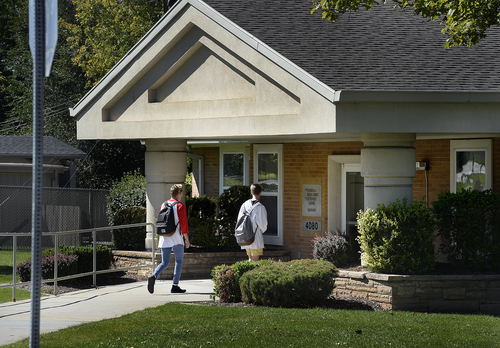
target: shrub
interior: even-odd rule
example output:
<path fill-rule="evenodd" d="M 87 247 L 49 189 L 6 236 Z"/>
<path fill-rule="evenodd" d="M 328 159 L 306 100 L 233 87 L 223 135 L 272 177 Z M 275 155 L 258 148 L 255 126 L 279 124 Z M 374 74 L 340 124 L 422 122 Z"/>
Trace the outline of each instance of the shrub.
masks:
<path fill-rule="evenodd" d="M 382 204 L 375 210 L 368 209 L 364 212 L 358 213 L 358 229 L 360 233 L 358 239 L 365 263 L 372 271 L 384 273 L 419 274 L 431 270 L 435 267 L 434 240 L 435 224 L 430 209 L 425 206 L 422 199 L 408 206 L 406 197 L 401 204 L 399 200 L 390 203 L 387 207 Z"/>
<path fill-rule="evenodd" d="M 107 198 L 107 208 L 106 213 L 108 220 L 110 226 L 116 225 L 115 220 L 116 214 L 123 209 L 135 206 L 146 207 L 146 179 L 142 174 L 141 175 L 139 169 L 134 172 L 125 173 L 121 179 L 113 182 L 112 186 L 109 191 L 109 194 Z"/>
<path fill-rule="evenodd" d="M 218 223 L 216 219 L 217 206 L 216 199 L 203 196 L 201 197 L 186 197 L 186 201 L 190 241 L 192 245 L 201 246 L 209 250 L 220 250 L 224 244 L 224 241 L 222 237 L 218 232 Z"/>
<path fill-rule="evenodd" d="M 487 270 L 500 269 L 500 194 L 490 190 L 485 191 L 463 190 L 457 193 L 443 192 L 438 196 L 438 200 L 432 203 L 438 226 L 438 234 L 441 240 L 440 251 L 446 254 L 451 265 L 463 269 Z"/>
<path fill-rule="evenodd" d="M 354 262 L 355 256 L 351 246 L 350 246 L 345 237 L 340 234 L 340 231 L 326 231 L 324 237 L 316 235 L 312 241 L 313 251 L 313 259 L 319 260 L 322 259 L 331 262 L 338 267 L 344 267 Z"/>
<path fill-rule="evenodd" d="M 59 251 L 61 254 L 74 255 L 78 255 L 78 273 L 84 273 L 93 271 L 93 245 L 81 246 L 71 246 L 59 245 Z M 111 254 L 111 250 L 106 246 L 100 245 L 96 245 L 96 266 L 97 270 L 102 270 L 109 269 L 112 259 Z"/>
<path fill-rule="evenodd" d="M 217 214 L 218 227 L 217 231 L 222 241 L 224 241 L 223 246 L 227 249 L 235 249 L 239 247 L 234 236 L 234 232 L 239 210 L 242 204 L 251 197 L 250 192 L 250 186 L 236 185 L 226 190 L 219 196 L 218 203 L 218 216 Z"/>
<path fill-rule="evenodd" d="M 319 304 L 327 299 L 331 294 L 334 287 L 334 279 L 337 275 L 337 270 L 331 262 L 320 260 L 301 259 L 288 262 L 281 262 L 259 267 L 244 274 L 240 280 L 240 285 L 243 302 L 276 307 L 310 307 Z"/>
<path fill-rule="evenodd" d="M 112 239 L 114 248 L 120 250 L 144 250 L 145 246 L 146 230 L 145 225 L 140 227 L 136 227 L 119 229 L 112 230 Z M 139 223 L 144 223 L 146 220 L 146 208 L 135 206 L 123 209 L 116 214 L 114 219 L 115 225 L 125 225 Z"/>
<path fill-rule="evenodd" d="M 58 278 L 74 274 L 76 274 L 78 269 L 78 255 L 63 255 L 58 255 L 58 259 L 57 263 L 58 267 Z M 42 257 L 41 264 L 41 275 L 43 279 L 54 279 L 54 256 L 48 256 Z M 24 282 L 30 281 L 31 277 L 31 260 L 27 260 L 27 261 L 20 263 L 16 266 L 16 272 L 19 276 L 21 281 Z"/>
<path fill-rule="evenodd" d="M 214 218 L 203 219 L 190 217 L 192 218 L 188 218 L 189 232 L 189 238 L 192 245 L 195 246 L 201 247 L 205 250 L 212 251 L 219 251 L 223 249 L 224 240 L 218 232 L 218 224 L 216 219 Z"/>
<path fill-rule="evenodd" d="M 205 195 L 200 197 L 192 197 L 186 196 L 186 200 L 187 214 L 188 218 L 197 218 L 202 219 L 215 218 L 217 211 L 217 202 L 215 198 L 210 198 Z"/>
<path fill-rule="evenodd" d="M 42 258 L 45 257 L 49 256 L 53 256 L 54 254 L 54 248 L 49 248 L 42 250 L 42 255 L 41 253 Z"/>
<path fill-rule="evenodd" d="M 258 267 L 274 263 L 273 261 L 264 259 L 254 262 L 250 262 L 247 260 L 235 263 L 231 266 L 223 265 L 215 267 L 211 273 L 214 284 L 214 290 L 215 296 L 219 297 L 221 302 L 229 303 L 234 302 L 241 302 L 241 292 L 239 282 L 242 275 L 246 272 Z"/>
<path fill-rule="evenodd" d="M 247 200 L 251 198 L 250 190 L 250 186 L 239 185 L 235 185 L 225 190 L 219 197 L 218 201 L 219 219 L 231 219 L 235 223 L 238 216 L 239 210 L 242 204 Z"/>

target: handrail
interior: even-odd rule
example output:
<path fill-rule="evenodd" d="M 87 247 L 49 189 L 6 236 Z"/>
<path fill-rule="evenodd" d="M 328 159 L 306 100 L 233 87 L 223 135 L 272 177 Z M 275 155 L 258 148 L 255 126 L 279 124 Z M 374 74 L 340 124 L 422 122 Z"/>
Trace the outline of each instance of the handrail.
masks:
<path fill-rule="evenodd" d="M 96 233 L 99 232 L 125 228 L 148 226 L 153 227 L 153 234 L 156 235 L 156 225 L 153 223 L 137 223 L 135 224 L 103 227 L 87 229 L 55 232 L 42 232 L 42 236 L 55 236 L 54 247 L 55 250 L 54 255 L 54 278 L 50 279 L 42 279 L 41 283 L 54 283 L 54 295 L 57 295 L 57 282 L 65 280 L 74 279 L 86 276 L 93 275 L 93 287 L 97 288 L 97 274 L 109 273 L 149 267 L 154 271 L 155 267 L 155 247 L 152 248 L 152 264 L 128 267 L 117 268 L 97 271 L 97 257 L 96 259 L 97 244 Z M 62 277 L 57 277 L 57 269 L 58 237 L 62 235 L 80 234 L 81 233 L 92 233 L 93 255 L 93 268 L 92 272 L 81 273 Z M 13 282 L 10 284 L 0 284 L 0 288 L 13 288 L 13 302 L 16 302 L 16 288 L 22 286 L 31 284 L 31 281 L 18 283 L 16 281 L 16 268 L 17 238 L 25 236 L 32 237 L 32 232 L 0 232 L 0 237 L 13 237 Z"/>

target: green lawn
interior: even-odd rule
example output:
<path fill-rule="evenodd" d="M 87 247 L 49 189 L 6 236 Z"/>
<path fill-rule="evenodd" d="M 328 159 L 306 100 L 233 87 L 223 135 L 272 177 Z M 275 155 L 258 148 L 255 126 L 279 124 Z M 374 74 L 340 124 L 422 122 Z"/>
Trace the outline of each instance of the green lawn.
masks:
<path fill-rule="evenodd" d="M 377 312 L 324 309 L 287 309 L 260 307 L 230 307 L 202 306 L 174 303 L 169 303 L 161 306 L 140 311 L 117 318 L 84 324 L 42 335 L 40 341 L 42 347 L 245 347 L 434 347 L 500 347 L 500 317 L 481 315 L 430 314 L 406 312 Z M 27 347 L 29 339 L 25 339 L 7 347 Z"/>
<path fill-rule="evenodd" d="M 0 251 L 0 284 L 11 284 L 13 280 L 12 278 L 13 256 L 13 251 Z M 0 290 L 0 303 L 8 302 L 12 301 L 12 288 L 5 288 Z M 16 254 L 16 265 L 21 262 L 22 262 L 31 258 L 31 252 L 19 252 L 19 250 Z M 30 299 L 30 292 L 25 290 L 16 290 L 16 299 L 19 300 Z M 19 281 L 19 277 L 17 277 L 16 281 Z"/>

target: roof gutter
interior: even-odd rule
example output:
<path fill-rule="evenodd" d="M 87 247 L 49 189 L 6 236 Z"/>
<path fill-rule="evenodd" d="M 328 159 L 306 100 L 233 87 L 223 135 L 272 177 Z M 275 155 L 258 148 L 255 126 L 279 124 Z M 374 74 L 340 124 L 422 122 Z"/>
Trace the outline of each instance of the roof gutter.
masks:
<path fill-rule="evenodd" d="M 500 92 L 463 91 L 388 91 L 366 90 L 339 90 L 335 92 L 333 103 L 360 103 L 364 102 L 373 103 L 500 103 Z"/>
<path fill-rule="evenodd" d="M 34 166 L 30 163 L 0 163 L 0 168 L 17 168 L 30 169 Z M 47 164 L 43 164 L 43 168 L 49 170 L 59 170 L 64 171 L 69 169 L 69 166 L 61 165 Z"/>

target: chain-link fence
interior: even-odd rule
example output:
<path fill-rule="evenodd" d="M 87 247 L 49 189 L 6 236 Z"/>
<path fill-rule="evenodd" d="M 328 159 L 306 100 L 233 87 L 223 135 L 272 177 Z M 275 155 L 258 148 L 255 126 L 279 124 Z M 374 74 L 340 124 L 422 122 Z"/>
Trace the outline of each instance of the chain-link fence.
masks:
<path fill-rule="evenodd" d="M 107 190 L 100 190 L 55 188 L 43 188 L 42 232 L 56 232 L 95 228 L 108 226 L 108 221 L 106 215 Z M 31 232 L 32 210 L 32 187 L 2 186 L 0 185 L 0 232 Z M 86 245 L 91 243 L 91 233 L 85 233 L 65 236 L 59 240 L 59 244 L 72 245 Z M 31 237 L 19 237 L 17 244 L 18 249 L 31 249 Z M 97 243 L 111 245 L 111 231 L 99 233 Z M 0 249 L 12 249 L 12 237 L 0 237 Z M 54 243 L 52 236 L 43 237 L 42 244 L 43 248 L 53 247 Z"/>

